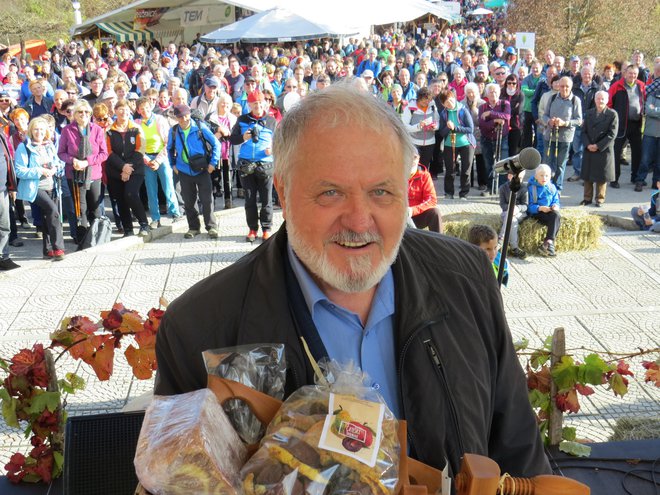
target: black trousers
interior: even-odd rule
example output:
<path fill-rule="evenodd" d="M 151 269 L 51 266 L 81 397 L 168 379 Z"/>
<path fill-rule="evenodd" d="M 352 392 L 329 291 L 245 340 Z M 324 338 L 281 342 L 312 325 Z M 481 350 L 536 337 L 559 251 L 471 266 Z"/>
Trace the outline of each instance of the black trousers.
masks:
<path fill-rule="evenodd" d="M 435 143 L 433 148 L 433 152 L 431 164 L 430 163 L 429 171 L 433 178 L 436 178 L 440 174 L 444 173 L 444 158 L 443 154 L 444 146 L 444 141 L 442 137 L 437 131 L 435 134 Z"/>
<path fill-rule="evenodd" d="M 522 132 L 521 129 L 510 129 L 508 136 L 508 149 L 509 147 L 508 156 L 510 157 L 518 154 L 520 149 Z"/>
<path fill-rule="evenodd" d="M 434 144 L 422 146 L 417 144 L 416 147 L 420 156 L 419 163 L 423 164 L 428 170 L 430 167 L 432 162 L 433 156 Z"/>
<path fill-rule="evenodd" d="M 44 190 L 38 189 L 36 198 L 32 203 L 39 206 L 41 213 L 42 225 L 41 225 L 43 249 L 43 254 L 46 255 L 49 251 L 60 250 L 64 250 L 64 245 L 61 220 L 58 208 L 53 191 Z"/>
<path fill-rule="evenodd" d="M 273 184 L 273 168 L 272 164 L 268 164 L 265 169 L 261 164 L 253 173 L 246 175 L 239 173 L 245 193 L 245 205 L 246 221 L 250 230 L 257 231 L 260 223 L 263 231 L 271 231 L 273 214 L 272 196 Z M 259 195 L 261 206 L 260 211 L 258 211 L 257 204 L 257 193 Z"/>
<path fill-rule="evenodd" d="M 484 159 L 483 154 L 480 153 L 475 155 L 475 162 L 476 174 L 477 182 L 478 186 L 488 186 L 489 179 L 488 174 Z M 474 182 L 475 174 L 473 170 L 471 181 L 472 185 Z"/>
<path fill-rule="evenodd" d="M 444 186 L 445 194 L 454 195 L 454 178 L 458 171 L 458 167 L 457 162 L 453 159 L 460 157 L 461 162 L 460 171 L 460 187 L 459 194 L 462 198 L 468 195 L 470 188 L 470 172 L 472 165 L 472 161 L 475 148 L 470 145 L 456 147 L 453 151 L 451 146 L 445 146 L 444 153 L 445 174 L 444 181 Z"/>
<path fill-rule="evenodd" d="M 641 148 L 642 140 L 641 125 L 641 121 L 628 121 L 625 135 L 616 138 L 614 143 L 615 165 L 615 180 L 618 181 L 621 173 L 621 164 L 623 156 L 623 150 L 627 139 L 631 148 L 631 182 L 635 182 L 635 178 L 637 175 L 641 161 Z M 618 124 L 621 126 L 621 122 Z"/>
<path fill-rule="evenodd" d="M 118 178 L 107 177 L 109 195 L 116 200 L 122 224 L 125 234 L 131 234 L 133 231 L 133 225 L 131 212 L 137 219 L 140 227 L 144 227 L 148 226 L 148 222 L 145 209 L 140 196 L 140 190 L 144 182 L 144 176 L 134 174 L 125 182 Z"/>
<path fill-rule="evenodd" d="M 554 241 L 559 230 L 561 221 L 560 213 L 557 211 L 552 211 L 548 212 L 539 212 L 536 214 L 532 215 L 532 218 L 536 219 L 538 222 L 547 227 L 547 233 L 545 239 L 548 240 Z"/>
<path fill-rule="evenodd" d="M 522 131 L 522 142 L 521 144 L 522 148 L 531 147 L 531 146 L 536 147 L 537 135 L 537 126 L 532 113 L 530 112 L 524 112 L 522 122 L 523 126 Z"/>
<path fill-rule="evenodd" d="M 436 206 L 425 211 L 411 218 L 417 228 L 420 229 L 428 228 L 431 231 L 439 233 L 442 233 L 443 230 L 442 225 L 442 219 L 440 209 Z"/>
<path fill-rule="evenodd" d="M 78 242 L 82 241 L 90 224 L 94 219 L 99 218 L 103 215 L 103 204 L 104 188 L 101 179 L 91 181 L 89 189 L 80 188 L 73 180 L 69 179 L 67 181 L 75 203 L 76 194 L 79 196 L 79 207 L 80 214 L 77 218 L 76 238 Z"/>
<path fill-rule="evenodd" d="M 198 199 L 200 200 L 204 220 L 207 231 L 212 228 L 217 230 L 217 225 L 214 214 L 214 205 L 211 176 L 207 171 L 194 176 L 179 172 L 177 175 L 181 185 L 181 194 L 183 198 L 186 217 L 188 222 L 189 229 L 194 230 L 200 230 L 200 225 L 199 214 L 196 207 Z"/>

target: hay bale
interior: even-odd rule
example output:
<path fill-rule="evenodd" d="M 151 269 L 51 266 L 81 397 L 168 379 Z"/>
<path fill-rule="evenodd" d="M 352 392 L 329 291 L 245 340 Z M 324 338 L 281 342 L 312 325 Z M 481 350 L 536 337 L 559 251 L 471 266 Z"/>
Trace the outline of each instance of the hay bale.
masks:
<path fill-rule="evenodd" d="M 561 209 L 562 223 L 556 241 L 556 248 L 558 252 L 581 251 L 596 248 L 603 233 L 603 222 L 600 216 L 587 213 L 582 209 L 569 209 Z M 447 215 L 443 217 L 444 233 L 467 241 L 467 234 L 471 226 L 475 224 L 482 224 L 492 226 L 498 233 L 502 223 L 499 215 L 478 213 L 462 212 Z M 529 253 L 536 253 L 545 238 L 546 228 L 539 223 L 532 219 L 526 219 L 519 225 L 519 247 Z"/>
<path fill-rule="evenodd" d="M 655 439 L 660 438 L 660 417 L 637 418 L 621 417 L 617 421 L 613 429 L 613 434 L 610 436 L 609 441 L 617 441 L 640 440 Z"/>

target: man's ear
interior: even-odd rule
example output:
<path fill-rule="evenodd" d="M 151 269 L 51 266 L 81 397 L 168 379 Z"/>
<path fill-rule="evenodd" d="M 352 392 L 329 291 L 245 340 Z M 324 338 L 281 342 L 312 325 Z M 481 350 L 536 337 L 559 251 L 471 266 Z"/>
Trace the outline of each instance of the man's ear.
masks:
<path fill-rule="evenodd" d="M 286 220 L 286 204 L 285 189 L 284 185 L 280 179 L 278 175 L 275 175 L 273 181 L 274 179 L 274 185 L 277 192 L 279 201 L 282 209 L 282 213 L 285 220 Z"/>

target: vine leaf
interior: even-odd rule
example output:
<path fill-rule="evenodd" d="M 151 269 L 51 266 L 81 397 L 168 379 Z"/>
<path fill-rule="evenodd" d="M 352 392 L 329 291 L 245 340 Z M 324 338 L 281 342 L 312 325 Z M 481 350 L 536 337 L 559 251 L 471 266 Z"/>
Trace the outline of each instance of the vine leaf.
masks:
<path fill-rule="evenodd" d="M 588 457 L 591 452 L 591 447 L 577 442 L 571 441 L 562 441 L 559 445 L 559 450 L 568 454 L 580 457 Z"/>
<path fill-rule="evenodd" d="M 137 348 L 131 345 L 125 350 L 125 356 L 127 361 L 132 367 L 134 376 L 139 379 L 150 379 L 156 369 L 156 360 L 155 347 L 143 348 Z"/>
<path fill-rule="evenodd" d="M 608 382 L 611 389 L 614 392 L 615 396 L 618 395 L 622 397 L 627 393 L 628 389 L 628 380 L 619 373 L 614 371 L 609 378 Z"/>
<path fill-rule="evenodd" d="M 603 382 L 603 375 L 613 368 L 605 362 L 601 357 L 596 354 L 590 354 L 585 358 L 585 362 L 578 367 L 578 381 L 584 384 L 601 385 Z"/>
<path fill-rule="evenodd" d="M 580 406 L 576 389 L 573 388 L 565 392 L 557 394 L 555 401 L 558 408 L 563 412 L 577 413 L 580 409 Z"/>
<path fill-rule="evenodd" d="M 578 366 L 576 366 L 572 357 L 568 356 L 563 356 L 560 362 L 553 367 L 551 374 L 559 390 L 567 390 L 573 388 L 578 380 Z"/>
<path fill-rule="evenodd" d="M 660 365 L 659 361 L 654 362 L 648 361 L 643 361 L 642 366 L 647 370 L 645 374 L 645 382 L 652 382 L 656 387 L 660 387 Z"/>

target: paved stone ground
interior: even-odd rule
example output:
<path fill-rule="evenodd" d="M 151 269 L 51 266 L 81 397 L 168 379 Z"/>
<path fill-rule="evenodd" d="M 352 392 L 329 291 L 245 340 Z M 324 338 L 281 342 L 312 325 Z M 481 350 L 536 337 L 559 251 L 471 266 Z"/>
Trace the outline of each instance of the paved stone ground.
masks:
<path fill-rule="evenodd" d="M 229 265 L 259 245 L 243 242 L 246 229 L 242 207 L 218 212 L 220 239 L 211 241 L 204 233 L 193 240 L 183 240 L 186 222 L 164 226 L 155 232 L 151 242 L 144 243 L 138 238 L 119 239 L 97 249 L 68 255 L 63 262 L 41 260 L 41 242 L 25 232 L 26 246 L 11 252 L 22 268 L 0 275 L 0 356 L 7 357 L 37 341 L 47 344 L 49 334 L 65 316 L 86 315 L 97 321 L 100 312 L 119 302 L 144 314 L 163 296 L 171 301 L 199 280 Z M 536 346 L 559 325 L 566 329 L 567 346 L 625 352 L 660 346 L 657 323 L 660 319 L 660 235 L 608 228 L 600 247 L 593 251 L 563 254 L 553 259 L 535 257 L 511 261 L 511 280 L 503 295 L 513 339 L 526 338 Z M 578 426 L 578 436 L 596 441 L 606 440 L 618 418 L 658 416 L 660 409 L 660 390 L 643 385 L 636 377 L 627 396 L 616 400 L 611 393 L 600 392 L 582 401 L 582 412 L 568 418 L 568 423 Z M 128 402 L 151 389 L 153 382 L 134 379 L 128 366 L 117 358 L 111 382 L 100 382 L 85 368 L 65 357 L 57 365 L 61 374 L 73 369 L 87 379 L 86 391 L 67 397 L 67 408 L 71 416 L 120 411 Z M 617 225 L 630 227 L 628 217 L 631 206 L 648 201 L 648 192 L 634 193 L 626 183 L 621 190 L 610 191 L 605 208 L 592 211 L 609 215 Z M 466 211 L 494 212 L 500 210 L 493 198 L 481 198 L 476 196 L 468 201 L 440 201 L 443 213 Z M 0 420 L 0 470 L 14 451 L 27 449 L 26 442 L 20 434 L 6 427 Z M 580 185 L 568 183 L 562 200 L 565 206 L 575 206 L 582 198 Z M 644 376 L 641 366 L 637 363 L 632 367 L 638 376 Z M 281 212 L 276 212 L 276 228 L 281 222 Z"/>

